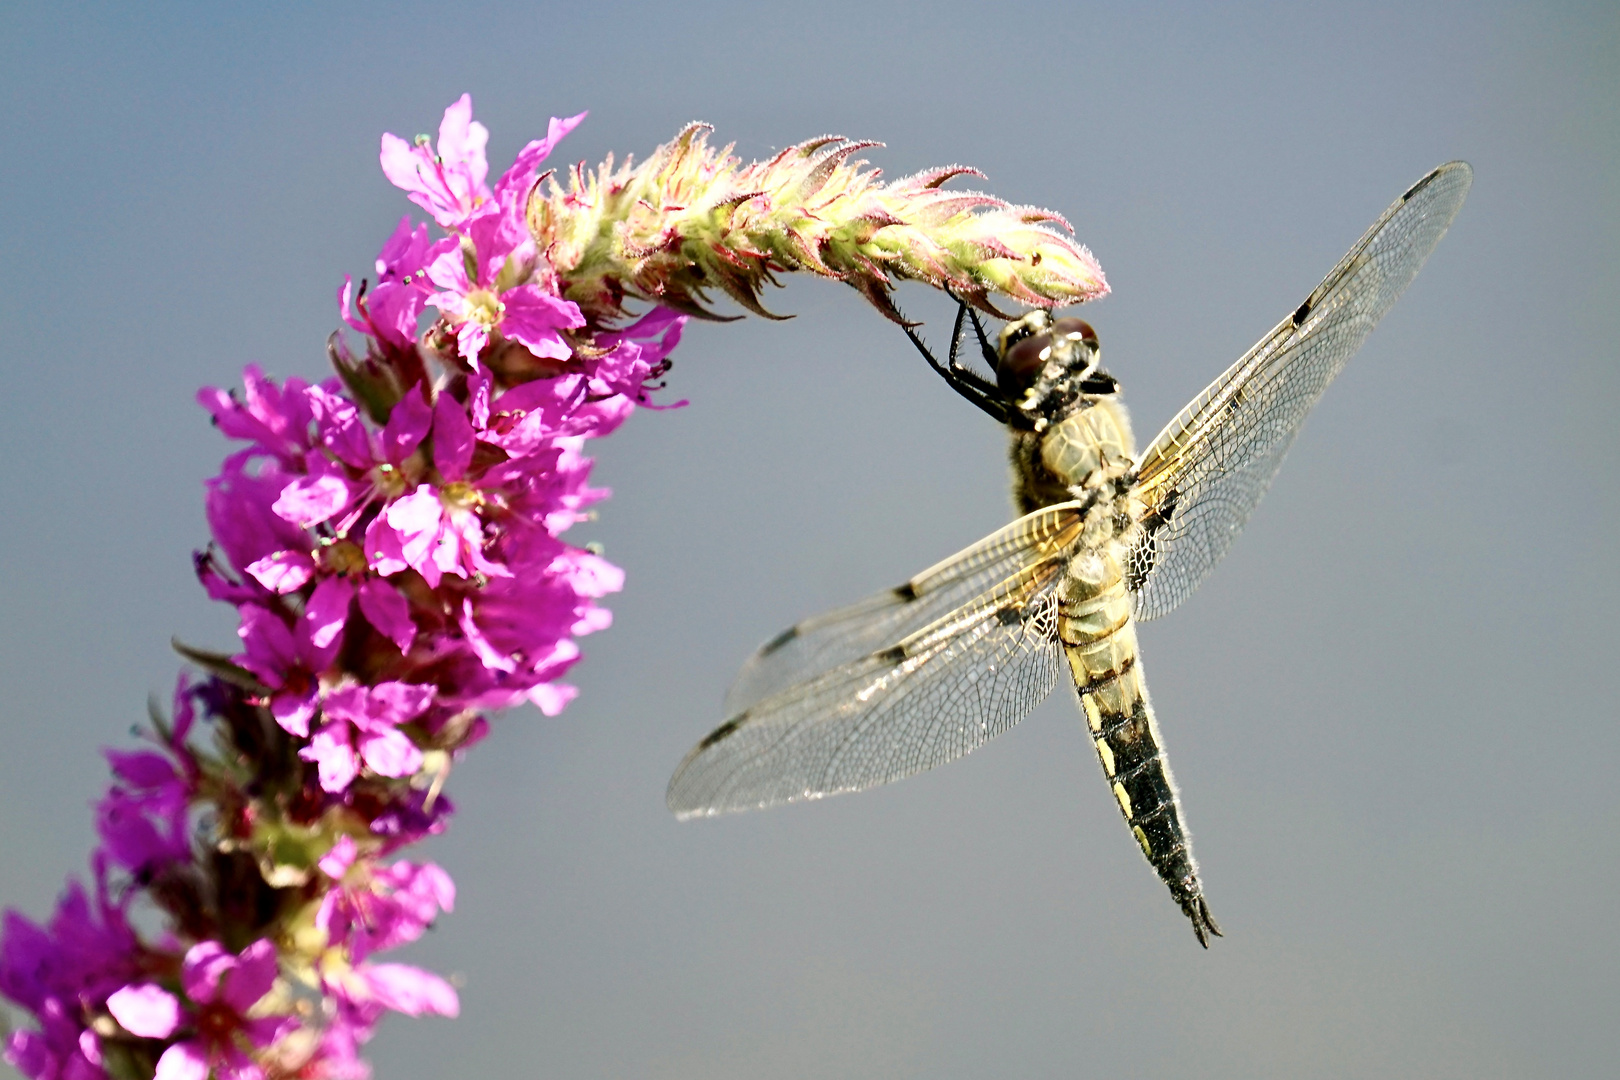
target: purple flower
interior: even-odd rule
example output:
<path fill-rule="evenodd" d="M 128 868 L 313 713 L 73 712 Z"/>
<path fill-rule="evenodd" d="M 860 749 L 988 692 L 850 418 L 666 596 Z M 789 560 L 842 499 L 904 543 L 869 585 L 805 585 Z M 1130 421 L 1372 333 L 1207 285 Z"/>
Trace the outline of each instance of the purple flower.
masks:
<path fill-rule="evenodd" d="M 41 927 L 13 911 L 6 912 L 0 938 L 0 993 L 28 1009 L 40 1021 L 40 1030 L 15 1032 L 6 1043 L 5 1059 L 31 1080 L 82 1080 L 101 1077 L 99 1041 L 88 1029 L 87 1007 L 94 1007 L 131 979 L 141 967 L 140 946 L 121 906 L 110 900 L 104 856 L 95 857 L 97 893 L 94 903 L 77 882 L 69 882 L 48 927 Z"/>
<path fill-rule="evenodd" d="M 187 861 L 192 855 L 187 811 L 192 789 L 188 778 L 166 757 L 157 753 L 104 750 L 116 780 L 97 807 L 97 828 L 104 850 L 113 861 L 140 876 L 148 875 L 169 864 Z"/>
<path fill-rule="evenodd" d="M 454 802 L 448 795 L 428 788 L 410 787 L 370 821 L 372 836 L 384 839 L 383 854 L 389 853 L 408 844 L 444 832 L 455 810 Z M 462 743 L 462 750 L 489 729 L 487 722 L 481 717 L 474 722 L 471 734 Z"/>
<path fill-rule="evenodd" d="M 375 954 L 417 940 L 440 912 L 453 910 L 456 889 L 448 874 L 436 865 L 400 860 L 386 866 L 354 863 L 355 844 L 345 836 L 319 865 L 336 883 L 323 899 L 314 924 L 327 934 L 328 946 L 346 946 L 354 963 Z"/>
<path fill-rule="evenodd" d="M 297 1024 L 291 1016 L 273 1015 L 248 1018 L 247 1014 L 272 990 L 278 966 L 274 943 L 261 938 L 235 956 L 213 941 L 203 941 L 187 951 L 181 969 L 180 984 L 195 1010 L 187 1017 L 178 998 L 154 983 L 128 984 L 108 998 L 107 1009 L 123 1029 L 142 1038 L 167 1039 L 181 1029 L 183 1019 L 196 1034 L 169 1046 L 157 1061 L 155 1080 L 207 1080 L 210 1073 L 219 1080 L 263 1080 L 265 1074 L 252 1055 L 270 1046 Z"/>
<path fill-rule="evenodd" d="M 365 551 L 372 570 L 384 577 L 412 568 L 422 575 L 432 589 L 438 587 L 443 575 L 500 577 L 509 574 L 504 567 L 485 558 L 485 534 L 478 511 L 484 500 L 478 488 L 462 481 L 476 448 L 476 435 L 463 405 L 442 393 L 431 412 L 416 394 L 421 426 L 410 447 L 421 441 L 431 416 L 435 463 L 446 483 L 439 486 L 421 482 L 412 492 L 390 502 L 368 527 L 365 537 Z M 414 399 L 409 395 L 401 405 Z"/>
<path fill-rule="evenodd" d="M 271 689 L 270 707 L 272 715 L 283 728 L 294 735 L 307 736 L 309 721 L 314 714 L 319 692 L 319 676 L 331 665 L 341 643 L 341 635 L 325 633 L 332 624 L 301 618 L 291 628 L 280 615 L 252 603 L 240 606 L 241 623 L 238 631 L 245 645 L 245 653 L 236 659 Z"/>
<path fill-rule="evenodd" d="M 373 687 L 352 686 L 327 694 L 321 706 L 327 722 L 317 731 L 299 757 L 317 764 L 322 789 L 332 792 L 344 791 L 358 774 L 362 763 L 380 776 L 399 777 L 412 775 L 422 766 L 423 755 L 409 737 L 397 728 L 421 715 L 435 699 L 435 687 L 387 681 Z"/>
<path fill-rule="evenodd" d="M 285 488 L 299 477 L 274 464 L 250 472 L 249 465 L 261 452 L 255 448 L 228 457 L 219 476 L 209 481 L 205 507 L 213 535 L 240 581 L 229 581 L 209 557 L 199 560 L 199 573 L 212 597 L 234 603 L 266 597 L 285 585 L 287 574 L 313 573 L 312 542 L 305 531 L 275 512 L 274 507 Z"/>
<path fill-rule="evenodd" d="M 379 284 L 368 293 L 362 288 L 360 295 L 353 296 L 352 280 L 346 275 L 339 296 L 340 315 L 349 326 L 397 348 L 408 348 L 414 344 L 420 315 L 425 305 L 428 291 L 418 275 L 426 264 L 430 245 L 426 225 L 412 226 L 409 216 L 404 216 L 375 261 Z M 357 313 L 351 315 L 351 299 Z"/>
<path fill-rule="evenodd" d="M 94 905 L 80 884 L 70 881 L 47 928 L 40 927 L 14 911 L 6 911 L 0 942 L 0 993 L 37 1013 L 52 998 L 75 1003 L 83 999 L 98 1000 L 124 982 L 135 967 L 138 943 L 120 907 L 108 898 L 104 871 L 98 866 L 98 895 Z"/>
<path fill-rule="evenodd" d="M 391 134 L 383 136 L 380 161 L 385 175 L 453 235 L 423 250 L 424 237 L 403 221 L 379 258 L 379 274 L 396 274 L 395 288 L 364 306 L 364 320 L 348 317 L 350 287 L 346 283 L 339 302 L 351 326 L 385 340 L 398 342 L 413 333 L 420 303 L 412 277 L 422 265 L 435 290 L 425 301 L 439 308 L 457 338 L 460 355 L 476 368 L 479 356 L 496 338 L 518 342 L 537 358 L 565 359 L 574 351 L 561 332 L 585 325 L 577 305 L 530 281 L 536 270 L 536 253 L 524 219 L 525 204 L 537 167 L 586 114 L 550 121 L 547 136 L 526 145 L 492 191 L 486 184 L 488 130 L 473 120 L 471 97 L 465 94 L 443 114 L 436 151 L 423 140 L 413 145 Z"/>
<path fill-rule="evenodd" d="M 313 417 L 308 384 L 297 378 L 288 379 L 280 389 L 255 365 L 248 365 L 244 374 L 244 400 L 238 401 L 234 395 L 214 388 L 205 388 L 197 394 L 198 401 L 213 414 L 216 424 L 227 437 L 248 440 L 279 459 L 284 466 L 296 468 L 302 464 L 304 454 L 311 446 L 309 435 Z"/>
<path fill-rule="evenodd" d="M 495 337 L 519 342 L 538 358 L 567 359 L 574 350 L 561 331 L 582 327 L 586 320 L 577 305 L 531 284 L 520 284 L 533 258 L 533 243 L 526 238 L 517 247 L 506 247 L 513 235 L 499 218 L 485 218 L 473 223 L 463 244 L 446 244 L 425 271 L 438 290 L 427 301 L 439 308 L 455 331 L 460 356 L 476 368 L 479 356 Z"/>
<path fill-rule="evenodd" d="M 382 135 L 380 161 L 384 173 L 392 183 L 406 191 L 410 200 L 429 212 L 440 225 L 449 229 L 460 225 L 493 197 L 485 183 L 488 169 L 485 153 L 489 130 L 472 119 L 472 100 L 466 93 L 444 111 L 436 149 L 429 147 L 424 139 L 412 144 L 392 134 Z"/>

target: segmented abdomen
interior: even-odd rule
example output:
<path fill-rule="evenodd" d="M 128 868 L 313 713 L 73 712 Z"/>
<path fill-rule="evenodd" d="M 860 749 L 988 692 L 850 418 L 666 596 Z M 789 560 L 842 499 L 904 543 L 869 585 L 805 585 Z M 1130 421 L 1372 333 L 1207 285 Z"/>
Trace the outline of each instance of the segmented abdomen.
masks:
<path fill-rule="evenodd" d="M 1207 944 L 1208 933 L 1220 934 L 1208 913 L 1189 840 L 1183 828 L 1176 789 L 1162 746 L 1141 670 L 1129 597 L 1119 574 L 1110 574 L 1095 584 L 1071 574 L 1059 611 L 1059 629 L 1088 731 L 1115 798 L 1139 846 L 1190 920 L 1201 943 Z"/>

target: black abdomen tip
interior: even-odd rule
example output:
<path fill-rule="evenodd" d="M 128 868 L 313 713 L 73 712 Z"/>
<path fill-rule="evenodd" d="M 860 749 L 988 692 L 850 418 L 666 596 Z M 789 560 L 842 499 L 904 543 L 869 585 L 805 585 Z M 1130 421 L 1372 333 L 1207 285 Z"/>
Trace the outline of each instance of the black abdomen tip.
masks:
<path fill-rule="evenodd" d="M 1224 936 L 1210 914 L 1206 901 L 1202 895 L 1198 894 L 1181 900 L 1182 909 L 1192 923 L 1193 930 L 1200 945 L 1207 950 L 1210 936 Z"/>

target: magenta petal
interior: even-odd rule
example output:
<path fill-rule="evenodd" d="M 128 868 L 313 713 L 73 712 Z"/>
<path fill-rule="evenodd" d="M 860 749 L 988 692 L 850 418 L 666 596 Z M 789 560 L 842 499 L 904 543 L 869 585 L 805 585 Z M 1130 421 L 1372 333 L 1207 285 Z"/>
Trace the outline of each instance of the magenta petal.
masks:
<path fill-rule="evenodd" d="M 427 225 L 413 225 L 409 214 L 403 215 L 394 232 L 379 252 L 375 265 L 380 282 L 386 283 L 415 273 L 422 268 L 425 262 L 425 254 L 430 245 Z"/>
<path fill-rule="evenodd" d="M 369 469 L 374 463 L 368 434 L 356 408 L 348 399 L 319 387 L 311 387 L 310 398 L 321 442 L 344 463 L 359 469 Z"/>
<path fill-rule="evenodd" d="M 3 1058 L 29 1080 L 43 1080 L 53 1074 L 54 1061 L 49 1045 L 40 1033 L 26 1030 L 13 1033 L 6 1044 Z"/>
<path fill-rule="evenodd" d="M 80 1052 L 89 1063 L 99 1067 L 104 1063 L 99 1039 L 94 1031 L 86 1030 L 81 1032 L 77 1041 Z"/>
<path fill-rule="evenodd" d="M 224 979 L 222 999 L 238 1013 L 244 1013 L 268 993 L 272 987 L 278 970 L 277 954 L 274 943 L 267 939 L 259 939 L 241 951 L 238 966 Z"/>
<path fill-rule="evenodd" d="M 353 838 L 342 834 L 327 853 L 318 862 L 320 869 L 334 880 L 339 880 L 345 875 L 357 856 L 358 848 Z"/>
<path fill-rule="evenodd" d="M 394 184 L 407 192 L 410 200 L 429 212 L 443 227 L 452 228 L 462 223 L 489 194 L 484 184 L 487 167 L 483 150 L 488 134 L 482 125 L 471 122 L 471 105 L 465 97 L 447 110 L 437 153 L 426 147 L 413 145 L 391 134 L 382 136 L 379 160 L 385 174 Z"/>
<path fill-rule="evenodd" d="M 409 563 L 405 560 L 403 552 L 403 537 L 387 520 L 386 513 L 377 517 L 367 529 L 363 546 L 370 568 L 380 576 L 385 577 L 409 568 Z"/>
<path fill-rule="evenodd" d="M 219 942 L 206 939 L 188 950 L 183 961 L 181 975 L 182 989 L 192 1001 L 205 1004 L 216 1001 L 219 983 L 223 976 L 237 965 L 236 957 L 225 950 Z"/>
<path fill-rule="evenodd" d="M 464 406 L 448 394 L 441 394 L 436 401 L 433 431 L 435 464 L 446 480 L 459 480 L 464 476 L 473 456 L 476 442 L 472 426 L 468 419 Z"/>
<path fill-rule="evenodd" d="M 426 304 L 426 294 L 419 285 L 396 282 L 382 282 L 367 296 L 367 313 L 372 327 L 381 338 L 401 347 L 406 347 L 413 341 L 417 332 L 420 316 Z"/>
<path fill-rule="evenodd" d="M 421 566 L 421 572 L 436 587 L 443 574 L 452 574 L 457 576 L 466 577 L 466 571 L 461 562 L 461 535 L 455 528 L 442 528 L 432 538 L 432 544 L 427 553 L 429 563 L 436 573 L 429 573 L 427 566 Z"/>
<path fill-rule="evenodd" d="M 52 1080 L 106 1080 L 107 1074 L 103 1069 L 87 1060 L 81 1051 L 69 1055 L 63 1063 L 60 1071 Z"/>
<path fill-rule="evenodd" d="M 363 734 L 360 739 L 360 750 L 367 766 L 380 775 L 391 777 L 411 776 L 420 769 L 423 761 L 423 754 L 405 734 L 396 730 Z"/>
<path fill-rule="evenodd" d="M 323 702 L 323 709 L 329 719 L 337 719 L 353 723 L 367 718 L 366 707 L 369 700 L 369 691 L 365 688 L 354 684 L 329 692 Z"/>
<path fill-rule="evenodd" d="M 443 559 L 437 556 L 436 549 L 444 539 L 441 523 L 443 506 L 434 490 L 424 483 L 414 492 L 391 504 L 383 515 L 401 537 L 401 554 L 406 564 L 420 572 L 431 588 L 437 588 L 445 568 Z M 460 572 L 453 554 L 449 567 Z"/>
<path fill-rule="evenodd" d="M 380 435 L 383 456 L 390 463 L 399 464 L 415 450 L 427 433 L 432 421 L 432 412 L 423 395 L 422 385 L 418 383 L 394 406 Z"/>
<path fill-rule="evenodd" d="M 452 1017 L 459 1014 L 459 1000 L 453 988 L 440 977 L 413 967 L 401 964 L 380 964 L 358 969 L 356 973 L 364 976 L 375 999 L 390 1009 L 414 1016 L 430 1013 Z"/>
<path fill-rule="evenodd" d="M 586 118 L 587 113 L 582 112 L 570 118 L 551 118 L 545 139 L 531 141 L 518 153 L 512 166 L 498 180 L 495 186 L 495 195 L 503 205 L 514 204 L 518 196 L 525 194 L 532 174 L 562 139 Z"/>
<path fill-rule="evenodd" d="M 287 485 L 271 508 L 277 516 L 302 528 L 310 527 L 336 515 L 348 505 L 351 495 L 348 483 L 339 476 L 328 474 L 303 478 Z"/>
<path fill-rule="evenodd" d="M 133 798 L 117 788 L 109 792 L 97 806 L 96 828 L 103 842 L 103 851 L 118 864 L 133 870 L 151 870 L 161 865 L 185 859 L 190 853 L 185 814 L 185 792 L 176 785 L 177 790 Z M 159 823 L 167 827 L 160 831 Z"/>
<path fill-rule="evenodd" d="M 107 1009 L 124 1029 L 137 1036 L 145 1038 L 165 1038 L 172 1034 L 179 1025 L 181 1013 L 179 1001 L 174 995 L 153 984 L 146 983 L 123 987 L 108 997 Z"/>
<path fill-rule="evenodd" d="M 185 1041 L 169 1047 L 157 1062 L 154 1080 L 208 1080 L 209 1066 L 203 1047 L 195 1041 Z"/>
<path fill-rule="evenodd" d="M 457 332 L 458 353 L 478 371 L 477 360 L 488 342 L 488 330 L 482 323 L 470 320 L 462 323 Z M 564 356 L 569 354 L 564 352 Z"/>
<path fill-rule="evenodd" d="M 476 188 L 482 188 L 488 172 L 486 150 L 489 133 L 485 126 L 472 120 L 473 108 L 470 94 L 465 93 L 445 110 L 438 133 L 437 156 L 448 164 L 463 170 Z"/>
<path fill-rule="evenodd" d="M 287 1015 L 271 1015 L 260 1018 L 243 1020 L 240 1029 L 255 1047 L 262 1048 L 268 1047 L 298 1029 L 300 1025 L 295 1017 Z"/>
<path fill-rule="evenodd" d="M 396 186 L 407 191 L 414 191 L 419 184 L 418 173 L 420 159 L 411 143 L 391 133 L 384 133 L 380 141 L 380 163 L 386 178 Z"/>
<path fill-rule="evenodd" d="M 482 431 L 488 426 L 490 407 L 491 381 L 487 372 L 480 371 L 473 374 L 468 381 L 468 387 L 471 419 L 476 429 Z"/>
<path fill-rule="evenodd" d="M 498 650 L 481 630 L 474 616 L 472 598 L 463 599 L 463 608 L 459 622 L 464 638 L 485 668 L 491 671 L 509 673 L 516 670 L 516 661 Z"/>
<path fill-rule="evenodd" d="M 433 684 L 416 684 L 391 681 L 378 684 L 370 693 L 371 699 L 386 711 L 385 719 L 390 723 L 403 723 L 418 716 L 432 704 L 437 692 Z"/>
<path fill-rule="evenodd" d="M 300 759 L 317 762 L 320 786 L 326 791 L 339 792 L 346 790 L 358 773 L 359 760 L 349 742 L 349 724 L 341 722 L 327 724 L 312 737 L 310 745 L 299 752 Z"/>
<path fill-rule="evenodd" d="M 460 246 L 454 237 L 449 237 L 434 246 L 430 253 L 431 258 L 425 270 L 426 278 L 441 290 L 428 297 L 428 302 L 453 315 L 462 313 L 466 306 L 465 294 L 473 289 L 473 283 L 468 277 L 467 265 Z"/>
<path fill-rule="evenodd" d="M 408 652 L 416 636 L 417 629 L 411 617 L 409 603 L 399 591 L 385 581 L 373 578 L 363 583 L 359 590 L 359 606 L 366 619 L 376 629 L 395 644 L 403 652 Z"/>
<path fill-rule="evenodd" d="M 584 319 L 577 305 L 547 293 L 535 286 L 525 285 L 507 291 L 500 296 L 505 308 L 500 325 L 501 332 L 507 337 L 520 342 L 538 357 L 566 358 L 572 355 L 572 350 L 557 331 L 561 328 L 571 328 L 583 325 Z"/>
<path fill-rule="evenodd" d="M 398 499 L 388 506 L 385 514 L 390 524 L 406 537 L 412 537 L 425 532 L 436 531 L 443 512 L 442 503 L 433 488 L 427 484 L 421 484 L 415 491 Z"/>
<path fill-rule="evenodd" d="M 246 572 L 272 592 L 282 595 L 295 591 L 307 583 L 313 575 L 315 567 L 314 560 L 307 551 L 283 550 L 259 559 L 245 568 Z"/>
<path fill-rule="evenodd" d="M 623 590 L 625 578 L 623 569 L 588 551 L 573 550 L 566 557 L 566 561 L 572 564 L 568 575 L 569 583 L 579 595 L 596 598 Z M 562 569 L 558 564 L 565 561 L 560 558 L 552 569 Z"/>
<path fill-rule="evenodd" d="M 104 753 L 112 770 L 118 778 L 137 788 L 149 789 L 174 782 L 177 778 L 175 767 L 167 757 L 158 753 L 146 751 L 131 752 L 105 749 Z"/>
<path fill-rule="evenodd" d="M 426 863 L 420 869 L 418 880 L 441 910 L 448 912 L 453 911 L 456 893 L 454 882 L 448 873 L 436 864 Z"/>
<path fill-rule="evenodd" d="M 240 618 L 238 633 L 243 640 L 246 652 L 239 662 L 271 686 L 281 686 L 288 671 L 298 664 L 294 635 L 278 615 L 256 605 L 245 605 L 239 608 Z"/>
<path fill-rule="evenodd" d="M 570 701 L 578 695 L 578 688 L 567 684 L 553 683 L 542 683 L 528 690 L 527 698 L 540 709 L 544 715 L 553 717 L 559 715 Z"/>
<path fill-rule="evenodd" d="M 279 693 L 272 696 L 271 703 L 271 712 L 278 725 L 291 734 L 302 737 L 308 737 L 308 725 L 315 712 L 315 706 L 308 693 Z"/>
<path fill-rule="evenodd" d="M 317 585 L 308 602 L 303 618 L 308 624 L 311 644 L 318 649 L 325 649 L 333 644 L 342 632 L 348 618 L 350 602 L 354 595 L 355 587 L 351 581 L 345 578 L 327 578 Z"/>

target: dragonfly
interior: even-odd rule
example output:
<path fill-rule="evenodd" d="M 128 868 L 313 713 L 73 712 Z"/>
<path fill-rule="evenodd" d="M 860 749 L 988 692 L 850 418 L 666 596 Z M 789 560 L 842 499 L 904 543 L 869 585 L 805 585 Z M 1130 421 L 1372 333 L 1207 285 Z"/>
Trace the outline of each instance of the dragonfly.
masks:
<path fill-rule="evenodd" d="M 977 313 L 960 299 L 948 357 L 942 363 L 908 324 L 910 340 L 950 386 L 1008 429 L 1017 520 L 901 584 L 860 602 L 804 621 L 768 640 L 745 664 L 726 698 L 726 721 L 698 742 L 677 768 L 667 789 L 667 806 L 682 820 L 868 789 L 955 760 L 1014 726 L 1068 677 L 1104 775 L 1129 831 L 1206 948 L 1221 931 L 1211 915 L 1139 658 L 1135 624 L 1167 614 L 1189 596 L 1222 558 L 1271 483 L 1307 414 L 1428 258 L 1463 205 L 1473 174 L 1460 160 L 1433 169 L 1390 206 L 1302 303 L 1186 406 L 1138 455 L 1117 380 L 1101 368 L 1098 336 L 1087 322 L 1039 308 L 1005 325 L 992 344 Z M 960 361 L 966 316 L 993 380 Z"/>

